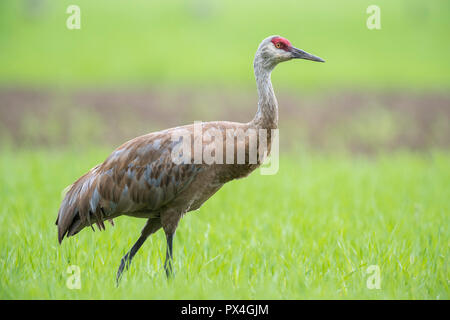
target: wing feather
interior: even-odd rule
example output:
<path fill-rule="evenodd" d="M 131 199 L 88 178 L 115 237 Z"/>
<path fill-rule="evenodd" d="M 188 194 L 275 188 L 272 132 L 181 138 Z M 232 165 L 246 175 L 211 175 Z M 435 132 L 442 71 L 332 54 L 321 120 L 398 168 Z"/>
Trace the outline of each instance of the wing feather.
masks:
<path fill-rule="evenodd" d="M 79 232 L 85 227 L 96 223 L 101 230 L 105 228 L 103 221 L 124 214 L 138 212 L 156 212 L 162 207 L 170 202 L 178 194 L 188 186 L 202 168 L 200 165 L 188 164 L 177 164 L 173 162 L 171 156 L 172 150 L 178 142 L 171 141 L 171 135 L 167 132 L 160 132 L 139 137 L 129 141 L 118 148 L 101 164 L 96 166 L 74 183 L 67 192 L 61 205 L 56 223 L 58 227 L 58 239 L 60 243 L 66 235 L 71 236 Z"/>

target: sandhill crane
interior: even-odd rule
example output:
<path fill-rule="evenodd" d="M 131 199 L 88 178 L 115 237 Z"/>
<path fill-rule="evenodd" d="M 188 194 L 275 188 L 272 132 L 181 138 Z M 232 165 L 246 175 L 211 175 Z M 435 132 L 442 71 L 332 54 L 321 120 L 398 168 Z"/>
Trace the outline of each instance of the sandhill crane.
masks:
<path fill-rule="evenodd" d="M 247 176 L 261 164 L 263 158 L 259 156 L 256 162 L 251 162 L 249 152 L 249 137 L 244 135 L 245 161 L 238 163 L 235 153 L 230 161 L 207 163 L 194 159 L 195 151 L 195 132 L 196 128 L 194 124 L 151 133 L 128 141 L 118 148 L 102 163 L 96 166 L 70 186 L 61 204 L 56 222 L 58 229 L 58 242 L 62 242 L 63 238 L 75 235 L 84 228 L 96 224 L 101 231 L 105 227 L 103 222 L 124 215 L 148 219 L 137 241 L 122 259 L 116 277 L 117 284 L 125 267 L 128 268 L 129 264 L 136 253 L 150 235 L 162 228 L 166 236 L 167 246 L 164 267 L 168 277 L 172 275 L 173 239 L 178 223 L 183 215 L 198 208 L 227 182 Z M 257 50 L 254 60 L 254 73 L 256 78 L 258 97 L 258 107 L 255 117 L 249 123 L 241 123 L 222 121 L 201 123 L 200 130 L 202 135 L 215 129 L 214 142 L 218 148 L 216 152 L 222 150 L 226 135 L 235 130 L 269 130 L 276 129 L 278 125 L 278 106 L 271 82 L 271 72 L 278 63 L 294 59 L 304 59 L 321 62 L 325 60 L 293 47 L 288 40 L 279 36 L 270 36 L 262 41 Z M 181 134 L 184 139 L 187 135 L 190 149 L 181 153 L 185 158 L 181 162 L 174 158 L 174 150 L 185 142 L 172 138 Z M 270 152 L 271 134 L 270 130 L 264 140 L 258 139 L 258 144 L 267 143 L 267 153 Z M 208 146 L 203 135 L 200 144 L 201 148 Z M 233 141 L 238 139 L 233 134 Z M 231 151 L 237 152 L 237 147 Z"/>

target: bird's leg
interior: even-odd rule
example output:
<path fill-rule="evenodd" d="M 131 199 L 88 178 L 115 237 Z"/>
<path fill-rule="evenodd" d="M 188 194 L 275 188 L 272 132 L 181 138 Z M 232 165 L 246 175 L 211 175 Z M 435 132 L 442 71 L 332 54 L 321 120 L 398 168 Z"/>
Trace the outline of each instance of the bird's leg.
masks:
<path fill-rule="evenodd" d="M 117 285 L 119 284 L 120 278 L 122 274 L 124 269 L 128 269 L 132 259 L 136 253 L 145 241 L 147 237 L 141 235 L 137 241 L 133 246 L 130 251 L 125 254 L 121 261 L 117 274 L 116 279 Z"/>
<path fill-rule="evenodd" d="M 167 277 L 170 278 L 173 276 L 173 240 L 176 229 L 179 221 L 181 217 L 181 214 L 175 211 L 166 211 L 161 216 L 161 223 L 163 228 L 166 235 L 167 245 L 166 254 L 166 258 L 164 266 L 166 273 Z"/>
<path fill-rule="evenodd" d="M 148 237 L 150 235 L 155 232 L 161 228 L 161 223 L 159 218 L 157 219 L 149 219 L 146 224 L 141 233 L 141 235 L 137 241 L 133 246 L 129 252 L 123 257 L 117 273 L 116 281 L 118 287 L 122 273 L 124 269 L 128 269 L 130 263 L 132 259 L 136 253 L 140 248 Z"/>
<path fill-rule="evenodd" d="M 173 275 L 173 241 L 174 233 L 169 233 L 171 234 L 166 234 L 167 244 L 166 254 L 166 258 L 164 266 L 167 277 L 167 278 L 171 278 Z"/>

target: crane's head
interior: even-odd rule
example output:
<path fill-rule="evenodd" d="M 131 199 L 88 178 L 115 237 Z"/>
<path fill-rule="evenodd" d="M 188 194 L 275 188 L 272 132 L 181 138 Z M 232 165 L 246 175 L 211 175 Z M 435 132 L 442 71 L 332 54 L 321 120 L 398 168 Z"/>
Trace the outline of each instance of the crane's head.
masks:
<path fill-rule="evenodd" d="M 326 62 L 319 57 L 313 55 L 292 46 L 289 40 L 285 38 L 275 35 L 276 36 L 271 36 L 263 40 L 259 46 L 255 58 L 255 65 L 257 62 L 262 63 L 263 67 L 271 69 L 281 62 L 287 61 L 293 59 L 302 59 L 320 62 Z"/>

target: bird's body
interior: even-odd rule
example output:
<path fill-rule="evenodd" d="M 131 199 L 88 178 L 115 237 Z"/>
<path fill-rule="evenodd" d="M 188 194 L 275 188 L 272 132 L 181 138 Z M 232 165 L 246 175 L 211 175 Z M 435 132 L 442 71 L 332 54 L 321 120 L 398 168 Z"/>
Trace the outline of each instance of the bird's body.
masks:
<path fill-rule="evenodd" d="M 319 61 L 322 59 L 310 55 L 292 47 L 286 39 L 273 35 L 262 42 L 255 57 L 254 65 L 259 97 L 258 110 L 253 120 L 247 123 L 241 123 L 222 121 L 201 123 L 168 129 L 138 137 L 127 142 L 115 150 L 102 164 L 96 166 L 70 186 L 61 205 L 56 222 L 59 242 L 66 236 L 74 235 L 86 227 L 96 223 L 100 229 L 104 229 L 104 221 L 123 215 L 148 219 L 138 241 L 122 260 L 117 279 L 148 236 L 163 227 L 168 243 L 167 257 L 165 266 L 167 274 L 171 274 L 172 240 L 179 221 L 184 214 L 197 209 L 226 183 L 232 180 L 245 177 L 257 168 L 264 159 L 258 152 L 256 161 L 252 161 L 251 150 L 252 139 L 248 136 L 239 134 L 264 130 L 268 134 L 256 137 L 256 147 L 265 146 L 266 155 L 271 151 L 271 130 L 276 129 L 278 125 L 278 106 L 270 80 L 270 73 L 277 63 L 297 57 L 293 54 L 305 54 L 301 58 Z M 207 149 L 212 151 L 213 162 L 196 158 L 199 153 L 202 157 Z M 182 146 L 189 146 L 183 152 L 184 160 L 180 162 L 176 151 Z M 238 146 L 244 147 L 244 161 L 238 161 Z M 227 150 L 232 152 L 231 158 L 227 158 Z M 181 141 L 173 137 L 184 137 Z"/>
<path fill-rule="evenodd" d="M 126 215 L 141 218 L 156 218 L 168 211 L 182 215 L 187 212 L 198 209 L 202 204 L 228 181 L 246 176 L 252 171 L 257 168 L 258 164 L 195 164 L 193 154 L 189 164 L 177 164 L 172 161 L 172 153 L 177 143 L 171 139 L 175 131 L 182 130 L 194 136 L 194 125 L 187 125 L 141 136 L 127 142 L 118 148 L 101 164 L 94 167 L 71 186 L 63 201 L 57 221 L 60 242 L 65 235 L 71 236 L 92 223 L 97 223 L 100 228 L 104 227 L 103 221 L 115 218 L 120 215 Z M 208 122 L 201 124 L 202 130 L 206 132 L 211 129 L 218 130 L 226 137 L 226 130 L 240 128 L 247 130 L 251 125 L 229 122 Z"/>

